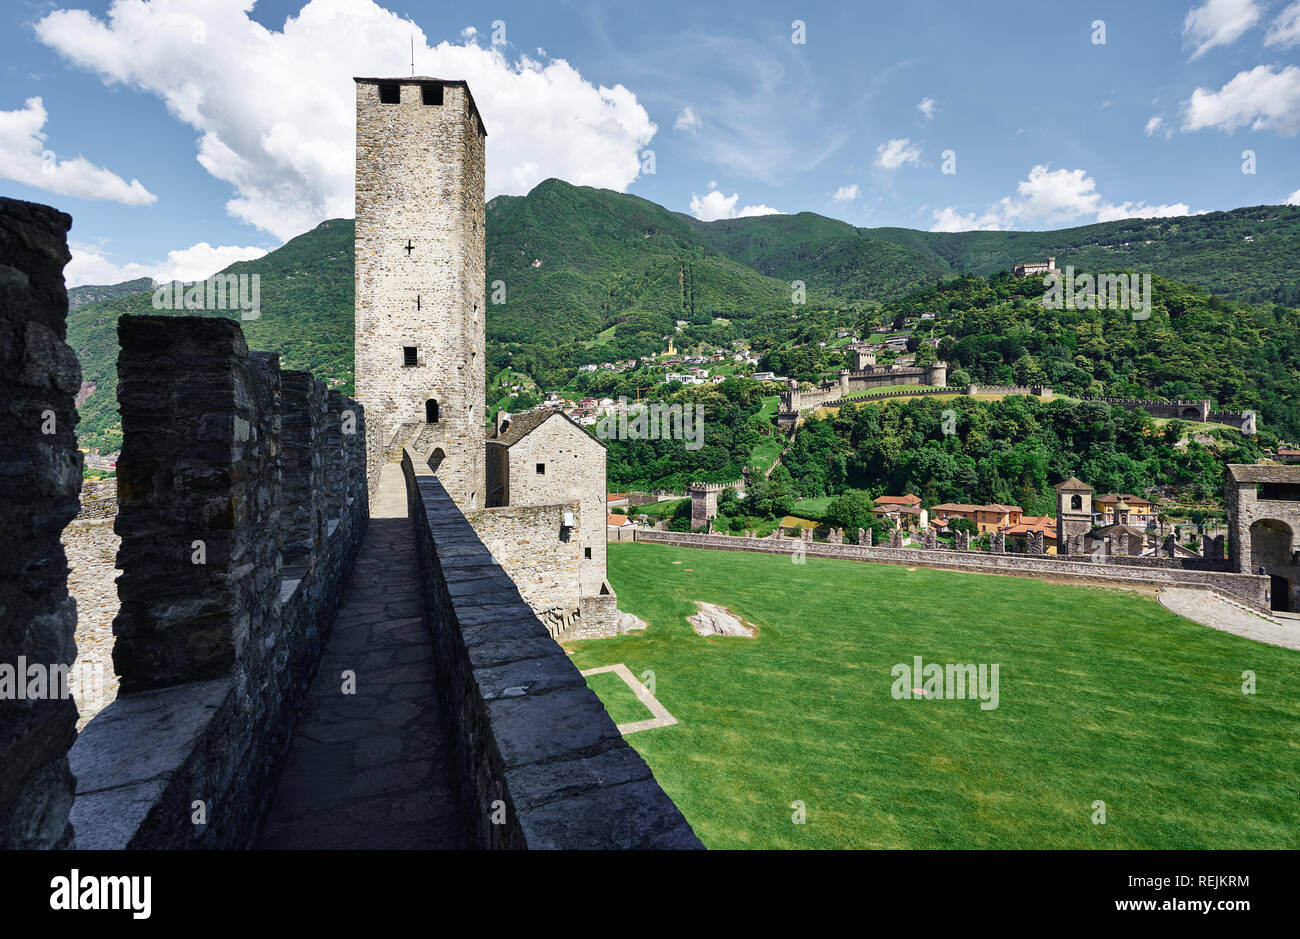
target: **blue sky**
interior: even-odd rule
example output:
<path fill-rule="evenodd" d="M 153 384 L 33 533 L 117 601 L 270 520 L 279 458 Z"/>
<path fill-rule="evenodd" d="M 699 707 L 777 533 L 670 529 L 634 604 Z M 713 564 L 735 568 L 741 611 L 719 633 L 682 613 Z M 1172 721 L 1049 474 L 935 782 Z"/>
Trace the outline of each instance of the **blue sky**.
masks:
<path fill-rule="evenodd" d="M 1136 215 L 1170 215 L 1300 200 L 1300 2 L 1285 0 L 1103 2 L 714 3 L 434 3 L 358 0 L 169 0 L 65 3 L 18 0 L 0 11 L 4 79 L 0 99 L 0 194 L 54 204 L 74 215 L 69 283 L 105 283 L 140 275 L 196 278 L 279 245 L 325 218 L 352 214 L 352 75 L 410 73 L 410 40 L 415 40 L 418 73 L 468 79 L 488 126 L 488 194 L 522 194 L 547 176 L 626 191 L 703 218 L 807 209 L 867 227 L 1045 229 Z"/>

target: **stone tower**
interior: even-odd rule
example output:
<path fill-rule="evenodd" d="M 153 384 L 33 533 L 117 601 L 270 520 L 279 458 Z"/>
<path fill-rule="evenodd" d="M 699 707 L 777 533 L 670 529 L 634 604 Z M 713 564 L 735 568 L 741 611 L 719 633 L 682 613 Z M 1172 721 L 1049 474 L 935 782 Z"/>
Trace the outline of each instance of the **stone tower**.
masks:
<path fill-rule="evenodd" d="M 485 300 L 484 177 L 486 132 L 466 82 L 413 77 L 396 79 L 356 78 L 355 397 L 366 406 L 368 426 L 377 418 L 385 442 L 397 433 L 427 459 L 456 503 L 466 509 L 485 506 Z"/>
<path fill-rule="evenodd" d="M 1092 487 L 1072 476 L 1064 482 L 1056 486 L 1057 532 L 1058 554 L 1065 555 L 1072 553 L 1071 548 L 1074 536 L 1086 537 L 1093 527 Z"/>

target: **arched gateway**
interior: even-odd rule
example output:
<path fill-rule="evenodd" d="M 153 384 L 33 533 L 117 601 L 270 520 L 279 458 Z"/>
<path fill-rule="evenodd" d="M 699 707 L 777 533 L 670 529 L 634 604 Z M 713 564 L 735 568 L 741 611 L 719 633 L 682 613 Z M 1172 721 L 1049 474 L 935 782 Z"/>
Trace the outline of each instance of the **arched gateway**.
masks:
<path fill-rule="evenodd" d="M 1296 612 L 1300 607 L 1300 547 L 1296 543 L 1296 534 L 1300 529 L 1300 466 L 1234 465 L 1228 466 L 1229 480 L 1225 486 L 1230 530 L 1230 560 L 1235 571 L 1270 577 L 1270 605 L 1275 611 Z"/>

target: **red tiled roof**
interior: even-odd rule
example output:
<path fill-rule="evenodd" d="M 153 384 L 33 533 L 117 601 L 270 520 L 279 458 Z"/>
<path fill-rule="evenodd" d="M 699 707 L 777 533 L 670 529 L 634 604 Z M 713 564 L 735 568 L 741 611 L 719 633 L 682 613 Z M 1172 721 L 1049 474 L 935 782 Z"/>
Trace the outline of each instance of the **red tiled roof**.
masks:
<path fill-rule="evenodd" d="M 1139 503 L 1147 505 L 1154 505 L 1151 501 L 1129 493 L 1113 493 L 1093 498 L 1095 503 L 1106 503 L 1124 501 L 1132 505 Z"/>
<path fill-rule="evenodd" d="M 908 494 L 901 496 L 880 496 L 874 500 L 877 505 L 893 505 L 898 504 L 917 505 L 922 501 L 919 497 L 913 494 Z"/>

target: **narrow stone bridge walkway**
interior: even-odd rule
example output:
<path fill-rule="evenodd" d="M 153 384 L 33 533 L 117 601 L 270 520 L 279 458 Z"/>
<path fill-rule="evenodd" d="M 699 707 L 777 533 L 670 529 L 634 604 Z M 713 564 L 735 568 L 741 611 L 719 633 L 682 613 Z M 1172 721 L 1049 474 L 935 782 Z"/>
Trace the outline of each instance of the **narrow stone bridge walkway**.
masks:
<path fill-rule="evenodd" d="M 259 844 L 264 849 L 432 849 L 465 847 L 465 831 L 435 683 L 432 642 L 421 616 L 418 563 L 401 468 L 386 463 L 371 509 L 371 518 L 307 702 L 297 724 L 286 766 Z M 344 694 L 344 671 L 355 672 L 355 694 Z"/>

